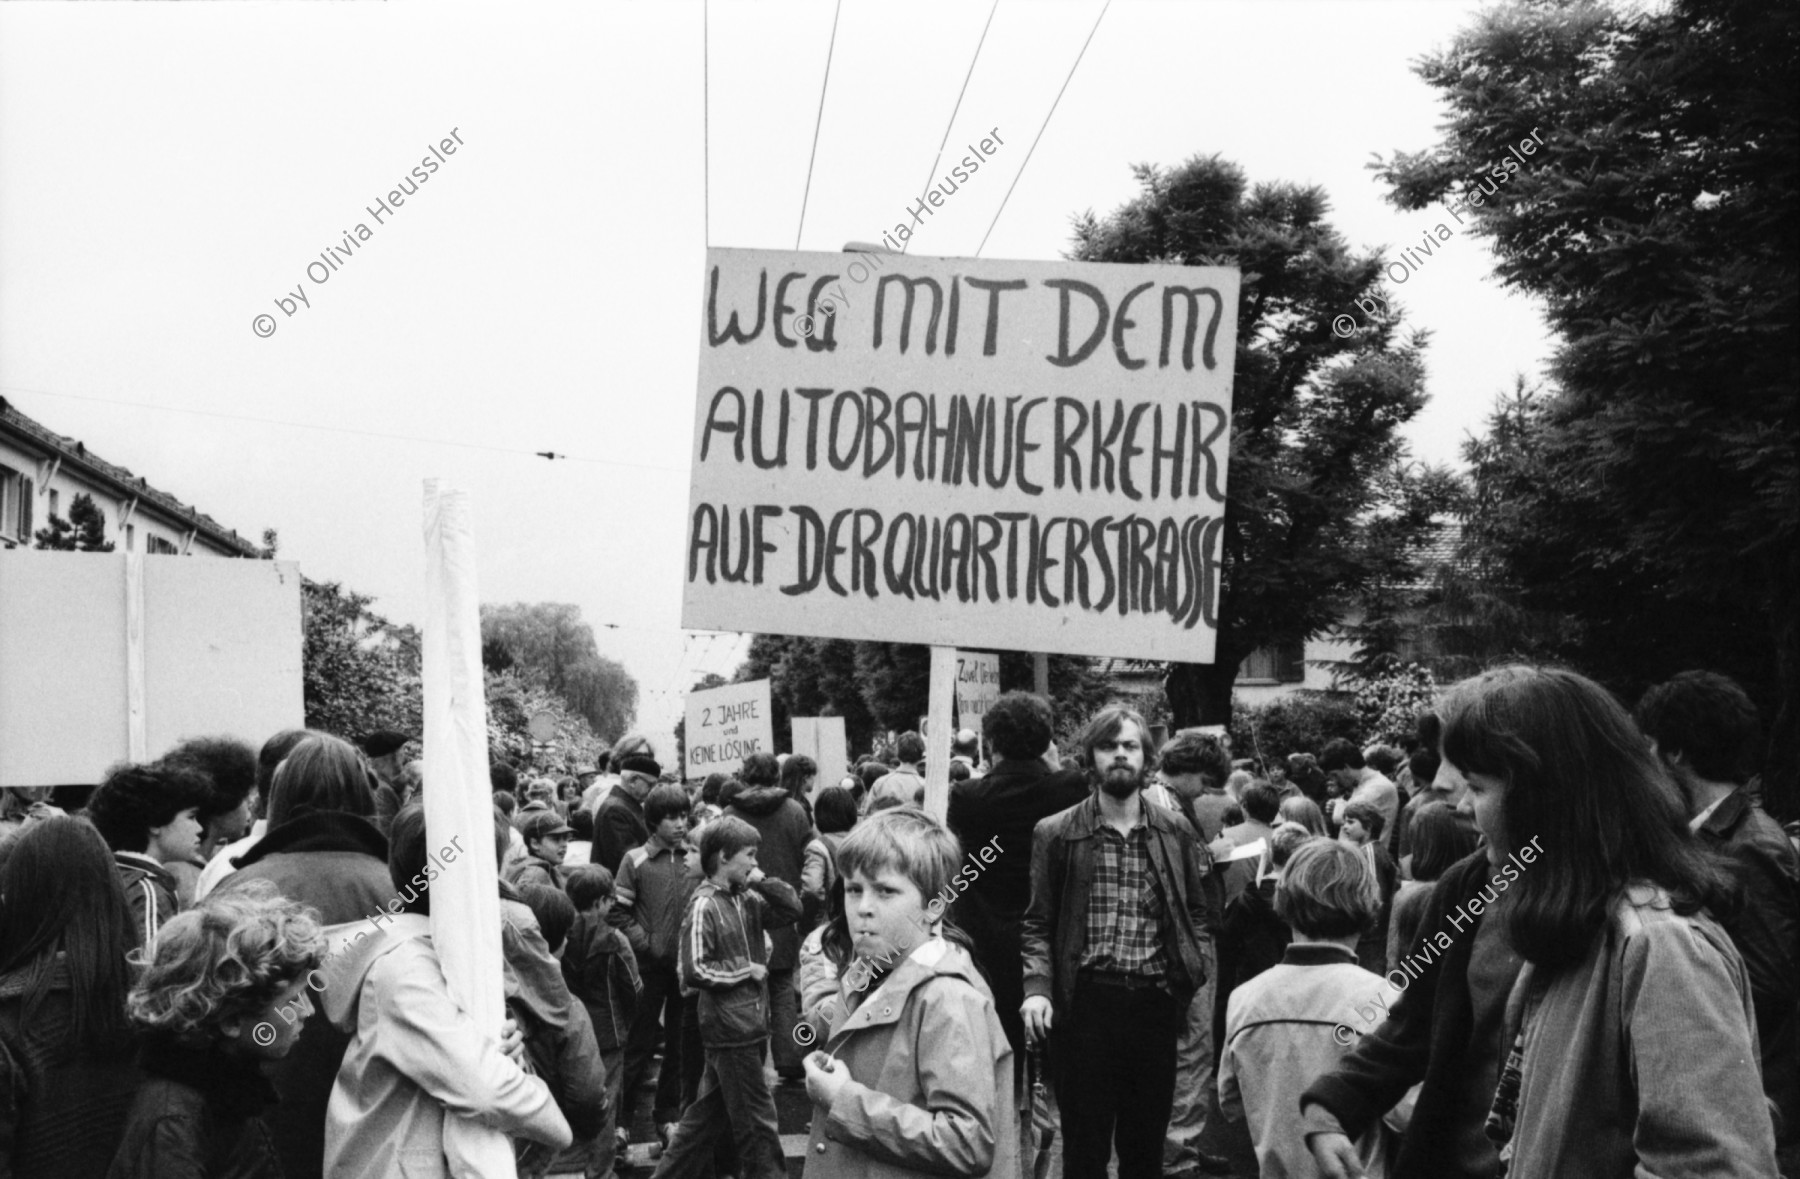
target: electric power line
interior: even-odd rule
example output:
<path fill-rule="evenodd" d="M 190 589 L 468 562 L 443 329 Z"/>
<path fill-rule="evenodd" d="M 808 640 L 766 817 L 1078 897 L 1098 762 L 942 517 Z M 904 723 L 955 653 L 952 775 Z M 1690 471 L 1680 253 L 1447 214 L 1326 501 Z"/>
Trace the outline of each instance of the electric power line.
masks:
<path fill-rule="evenodd" d="M 411 442 L 563 461 L 673 473 L 675 468 L 573 455 L 548 450 L 538 451 L 344 427 L 266 418 L 249 415 L 162 405 L 12 386 L 0 386 L 5 392 L 84 401 L 99 404 L 120 406 L 290 428 Z"/>
<path fill-rule="evenodd" d="M 825 71 L 821 87 L 821 93 L 805 188 L 803 192 L 803 203 L 796 235 L 795 249 L 799 250 L 804 223 L 817 147 L 835 43 L 842 0 L 837 0 Z"/>
<path fill-rule="evenodd" d="M 961 88 L 946 126 L 945 132 L 927 180 L 927 189 L 933 184 L 942 156 L 968 85 L 998 6 L 999 0 L 994 0 Z M 910 235 L 902 244 L 901 254 L 905 254 L 910 247 Z"/>
<path fill-rule="evenodd" d="M 1032 155 L 1083 57 L 1112 1 L 1106 1 L 1055 99 L 1020 168 L 995 214 L 994 219 L 973 256 L 979 257 L 987 241 L 998 221 L 1012 192 L 1029 163 Z"/>

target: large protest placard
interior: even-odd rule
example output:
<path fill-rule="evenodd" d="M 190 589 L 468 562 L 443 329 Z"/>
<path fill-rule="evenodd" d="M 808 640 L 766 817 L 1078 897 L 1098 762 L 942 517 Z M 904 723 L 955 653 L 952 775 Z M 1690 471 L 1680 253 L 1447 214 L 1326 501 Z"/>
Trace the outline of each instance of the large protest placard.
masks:
<path fill-rule="evenodd" d="M 1235 268 L 1008 261 L 719 249 L 708 251 L 686 552 L 684 627 L 955 645 L 972 639 L 997 648 L 1209 662 L 1213 656 L 1239 280 Z"/>
<path fill-rule="evenodd" d="M 713 772 L 736 772 L 746 757 L 755 752 L 774 752 L 769 680 L 763 679 L 690 693 L 686 699 L 684 737 L 687 777 L 702 777 Z"/>
<path fill-rule="evenodd" d="M 1000 696 L 1000 660 L 998 654 L 963 651 L 958 650 L 957 657 L 956 701 L 959 726 L 980 731 L 982 721 L 988 709 Z"/>
<path fill-rule="evenodd" d="M 115 761 L 154 759 L 188 736 L 232 736 L 257 747 L 273 733 L 304 724 L 300 571 L 293 563 L 154 555 L 0 550 L 0 787 L 97 783 Z"/>

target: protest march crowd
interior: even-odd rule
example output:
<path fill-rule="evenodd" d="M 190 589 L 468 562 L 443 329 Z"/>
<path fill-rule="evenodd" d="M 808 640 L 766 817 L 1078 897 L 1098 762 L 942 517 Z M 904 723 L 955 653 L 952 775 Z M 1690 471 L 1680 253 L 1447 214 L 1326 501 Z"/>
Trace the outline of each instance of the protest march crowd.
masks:
<path fill-rule="evenodd" d="M 519 1175 L 613 1176 L 647 1102 L 656 1179 L 767 1179 L 787 1173 L 774 1097 L 792 1085 L 813 1105 L 804 1172 L 857 1179 L 914 1174 L 1097 1178 L 1230 1173 L 1201 1143 L 1211 1118 L 1242 1124 L 1264 1176 L 1526 1177 L 1773 1176 L 1800 1129 L 1800 862 L 1792 839 L 1758 804 L 1759 718 L 1744 691 L 1721 675 L 1690 671 L 1652 688 L 1629 710 L 1595 682 L 1566 670 L 1507 665 L 1444 691 L 1405 748 L 1338 741 L 1282 761 L 1236 760 L 1221 734 L 1185 729 L 1156 749 L 1143 716 L 1117 703 L 1092 716 L 1063 756 L 1045 698 L 1008 692 L 952 744 L 947 822 L 925 811 L 926 742 L 906 732 L 832 783 L 806 755 L 750 754 L 734 774 L 681 783 L 640 735 L 555 778 L 492 765 L 494 829 L 428 841 L 414 734 L 277 732 L 257 750 L 230 738 L 189 739 L 153 763 L 118 765 L 81 797 L 11 787 L 0 804 L 0 1176 L 88 1179 L 447 1176 L 446 1120 L 469 1118 L 512 1137 Z M 498 867 L 508 1020 L 479 1027 L 452 996 L 431 934 L 432 882 L 489 853 Z"/>

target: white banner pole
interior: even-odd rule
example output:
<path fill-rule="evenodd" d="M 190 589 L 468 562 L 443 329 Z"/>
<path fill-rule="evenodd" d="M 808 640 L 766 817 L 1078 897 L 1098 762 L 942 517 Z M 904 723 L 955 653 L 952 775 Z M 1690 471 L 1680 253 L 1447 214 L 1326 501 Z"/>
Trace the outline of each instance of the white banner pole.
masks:
<path fill-rule="evenodd" d="M 431 883 L 432 939 L 453 998 L 482 1029 L 498 1039 L 505 1016 L 497 864 L 491 852 L 494 824 L 488 768 L 487 734 L 474 542 L 466 493 L 443 487 L 434 479 L 425 482 L 426 606 L 422 648 L 424 777 L 423 790 L 428 846 L 441 847 L 457 839 L 472 852 Z M 446 1111 L 443 1146 L 451 1174 L 459 1179 L 516 1179 L 511 1140 L 502 1132 Z"/>

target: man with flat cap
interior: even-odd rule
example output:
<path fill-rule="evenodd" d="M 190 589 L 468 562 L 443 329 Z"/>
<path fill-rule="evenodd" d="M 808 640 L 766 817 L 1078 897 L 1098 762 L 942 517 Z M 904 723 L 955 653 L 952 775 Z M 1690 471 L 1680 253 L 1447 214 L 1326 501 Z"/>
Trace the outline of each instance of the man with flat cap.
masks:
<path fill-rule="evenodd" d="M 358 743 L 379 783 L 375 798 L 376 811 L 375 822 L 385 836 L 395 815 L 403 804 L 403 793 L 400 780 L 404 759 L 404 749 L 412 739 L 408 734 L 392 729 L 380 729 L 364 735 Z"/>
<path fill-rule="evenodd" d="M 644 799 L 658 783 L 662 771 L 659 762 L 646 754 L 636 754 L 625 758 L 616 768 L 621 776 L 618 785 L 604 797 L 595 815 L 592 860 L 616 874 L 626 852 L 645 843 L 650 835 L 644 809 Z"/>

